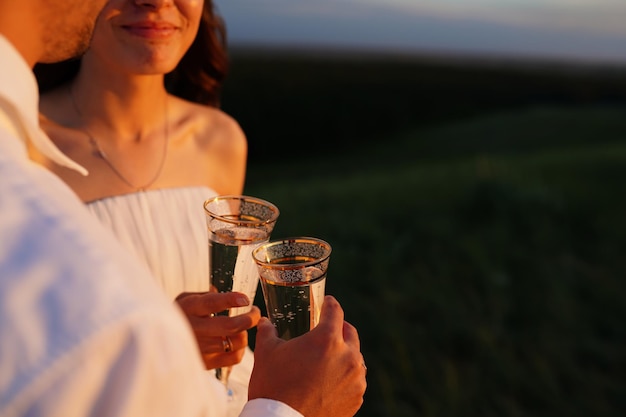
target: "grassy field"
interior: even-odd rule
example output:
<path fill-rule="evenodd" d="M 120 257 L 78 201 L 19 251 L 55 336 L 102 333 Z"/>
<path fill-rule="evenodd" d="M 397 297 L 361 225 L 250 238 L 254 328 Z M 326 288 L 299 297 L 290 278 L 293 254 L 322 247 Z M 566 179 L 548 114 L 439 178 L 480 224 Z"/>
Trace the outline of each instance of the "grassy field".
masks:
<path fill-rule="evenodd" d="M 393 100 L 383 94 L 350 108 L 348 99 L 327 102 L 317 113 L 317 120 L 335 120 L 337 111 L 348 121 L 348 127 L 330 124 L 312 126 L 308 106 L 300 118 L 290 103 L 321 102 L 332 89 L 342 91 L 341 77 L 316 82 L 329 88 L 304 87 L 283 91 L 253 112 L 250 103 L 229 108 L 227 104 L 248 99 L 259 106 L 260 91 L 276 82 L 301 86 L 323 74 L 342 72 L 336 66 L 312 65 L 294 72 L 277 70 L 286 66 L 282 60 L 272 73 L 270 61 L 254 66 L 268 83 L 256 89 L 226 89 L 224 107 L 240 121 L 252 143 L 246 193 L 272 200 L 282 211 L 273 236 L 310 235 L 326 239 L 334 246 L 327 289 L 343 303 L 347 318 L 359 328 L 369 371 L 369 388 L 359 417 L 450 416 L 622 416 L 626 410 L 626 281 L 626 234 L 624 181 L 626 176 L 626 106 L 621 102 L 621 79 L 578 72 L 570 86 L 556 73 L 531 71 L 526 68 L 446 68 L 457 89 L 432 90 L 433 102 L 454 102 L 455 111 L 423 115 L 396 86 Z M 429 99 L 416 74 L 413 83 L 404 78 L 406 95 L 420 94 L 420 102 Z M 365 84 L 357 95 L 364 98 L 389 89 Z M 529 86 L 544 86 L 544 97 L 528 96 Z M 473 91 L 493 92 L 492 101 L 476 100 Z M 248 85 L 240 72 L 234 71 L 230 83 Z M 447 85 L 443 66 L 437 72 L 437 85 Z M 361 61 L 359 77 L 366 79 L 367 66 Z M 384 71 L 374 65 L 370 79 Z M 234 66 L 255 63 L 241 59 Z M 380 113 L 372 103 L 388 108 Z M 281 145 L 275 153 L 269 144 Z"/>

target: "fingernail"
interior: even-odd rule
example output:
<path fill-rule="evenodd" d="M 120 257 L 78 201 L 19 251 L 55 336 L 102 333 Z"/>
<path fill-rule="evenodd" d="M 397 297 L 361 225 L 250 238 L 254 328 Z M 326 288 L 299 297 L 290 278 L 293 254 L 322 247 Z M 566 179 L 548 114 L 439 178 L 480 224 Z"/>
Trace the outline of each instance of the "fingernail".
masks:
<path fill-rule="evenodd" d="M 249 303 L 248 299 L 245 297 L 237 297 L 236 300 L 236 305 L 239 306 L 247 306 Z"/>

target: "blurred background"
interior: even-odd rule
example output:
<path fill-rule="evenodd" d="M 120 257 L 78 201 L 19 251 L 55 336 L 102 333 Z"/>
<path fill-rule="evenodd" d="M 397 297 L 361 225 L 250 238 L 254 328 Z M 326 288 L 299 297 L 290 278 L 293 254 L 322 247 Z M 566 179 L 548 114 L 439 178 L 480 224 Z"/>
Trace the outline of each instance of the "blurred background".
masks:
<path fill-rule="evenodd" d="M 308 235 L 323 238 L 334 246 L 326 289 L 343 303 L 347 319 L 359 328 L 368 369 L 368 391 L 359 417 L 460 416 L 622 416 L 626 414 L 626 256 L 626 3 L 622 0 L 215 0 L 227 26 L 232 68 L 223 93 L 223 109 L 238 120 L 249 139 L 249 167 L 245 193 L 272 200 L 282 210 L 273 237 Z M 259 289 L 256 304 L 264 305 Z"/>

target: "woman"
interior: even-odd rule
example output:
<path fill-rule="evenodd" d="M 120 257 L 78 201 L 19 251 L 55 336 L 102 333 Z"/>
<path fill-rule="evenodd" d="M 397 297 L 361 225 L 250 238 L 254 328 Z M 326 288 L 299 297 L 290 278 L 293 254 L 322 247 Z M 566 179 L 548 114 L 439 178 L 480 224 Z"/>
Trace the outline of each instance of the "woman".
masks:
<path fill-rule="evenodd" d="M 246 138 L 236 121 L 218 109 L 220 86 L 227 72 L 224 29 L 209 0 L 109 0 L 98 18 L 90 48 L 80 61 L 66 62 L 61 66 L 41 65 L 36 68 L 42 94 L 40 106 L 42 126 L 60 149 L 90 172 L 86 177 L 41 158 L 42 163 L 69 184 L 97 217 L 114 231 L 122 243 L 144 260 L 169 295 L 178 301 L 194 329 L 207 370 L 244 362 L 234 367 L 229 383 L 235 388 L 237 401 L 230 409 L 235 415 L 246 400 L 246 388 L 252 366 L 252 355 L 248 347 L 247 330 L 256 325 L 260 316 L 259 308 L 253 307 L 250 313 L 236 317 L 209 317 L 211 313 L 248 302 L 239 295 L 217 299 L 214 294 L 188 294 L 208 291 L 207 237 L 202 202 L 215 194 L 239 194 L 243 191 L 247 151 Z"/>

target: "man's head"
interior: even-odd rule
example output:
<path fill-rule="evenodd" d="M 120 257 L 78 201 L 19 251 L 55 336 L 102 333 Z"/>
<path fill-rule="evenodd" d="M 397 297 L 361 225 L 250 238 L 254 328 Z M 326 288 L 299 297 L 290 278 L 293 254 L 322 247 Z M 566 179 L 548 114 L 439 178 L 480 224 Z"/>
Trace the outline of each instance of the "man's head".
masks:
<path fill-rule="evenodd" d="M 31 65 L 37 62 L 54 62 L 82 54 L 89 44 L 96 17 L 106 2 L 105 0 L 0 0 L 0 32 L 10 40 Z"/>
<path fill-rule="evenodd" d="M 40 21 L 46 30 L 42 34 L 44 48 L 39 62 L 55 62 L 82 54 L 88 48 L 96 17 L 107 0 L 44 0 L 39 2 L 47 6 L 41 8 Z"/>

